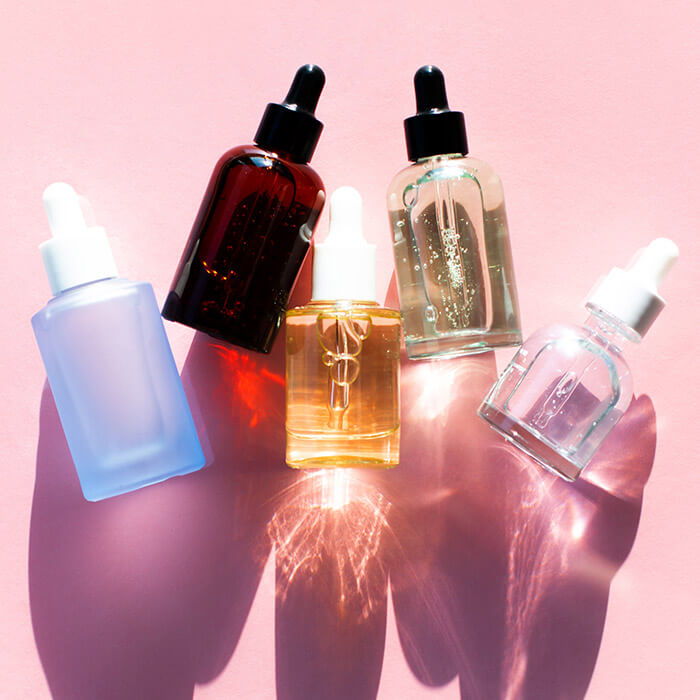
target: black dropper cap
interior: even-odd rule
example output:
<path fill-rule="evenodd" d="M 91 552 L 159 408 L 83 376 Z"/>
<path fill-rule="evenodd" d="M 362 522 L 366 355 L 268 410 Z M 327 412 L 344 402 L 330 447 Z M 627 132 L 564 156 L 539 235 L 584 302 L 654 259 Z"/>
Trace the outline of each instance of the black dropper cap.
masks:
<path fill-rule="evenodd" d="M 268 104 L 254 139 L 256 144 L 265 149 L 288 154 L 294 162 L 307 163 L 312 156 L 324 125 L 314 117 L 314 111 L 325 83 L 325 75 L 320 67 L 312 64 L 307 64 L 298 69 L 288 93 L 283 103 L 272 103 Z"/>
<path fill-rule="evenodd" d="M 458 153 L 464 155 L 468 154 L 468 148 L 464 116 L 462 112 L 449 110 L 443 73 L 435 66 L 427 65 L 419 68 L 414 77 L 417 114 L 404 120 L 404 127 L 409 161 L 416 161 L 422 158 L 438 155 Z"/>

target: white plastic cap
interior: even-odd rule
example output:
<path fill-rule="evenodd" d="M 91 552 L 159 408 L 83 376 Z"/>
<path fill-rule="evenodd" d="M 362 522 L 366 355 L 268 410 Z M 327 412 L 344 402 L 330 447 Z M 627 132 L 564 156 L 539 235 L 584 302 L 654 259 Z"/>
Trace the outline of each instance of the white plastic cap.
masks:
<path fill-rule="evenodd" d="M 677 244 L 666 238 L 659 238 L 654 240 L 646 247 L 637 252 L 626 269 L 614 268 L 594 289 L 588 299 L 587 307 L 604 311 L 636 331 L 640 336 L 644 336 L 665 305 L 665 301 L 659 294 L 659 286 L 674 264 L 679 254 Z"/>
<path fill-rule="evenodd" d="M 73 287 L 90 282 L 117 276 L 117 270 L 105 230 L 100 227 L 87 227 L 80 205 L 78 195 L 69 184 L 57 182 L 50 185 L 44 191 L 43 202 L 53 237 L 39 246 L 51 289 L 54 295 Z"/>
<path fill-rule="evenodd" d="M 312 300 L 339 300 L 376 301 L 376 247 L 366 242 L 362 230 L 362 204 L 360 192 L 351 187 L 345 186 L 336 190 L 332 195 L 330 201 L 330 231 L 325 241 L 314 245 L 312 296 Z"/>

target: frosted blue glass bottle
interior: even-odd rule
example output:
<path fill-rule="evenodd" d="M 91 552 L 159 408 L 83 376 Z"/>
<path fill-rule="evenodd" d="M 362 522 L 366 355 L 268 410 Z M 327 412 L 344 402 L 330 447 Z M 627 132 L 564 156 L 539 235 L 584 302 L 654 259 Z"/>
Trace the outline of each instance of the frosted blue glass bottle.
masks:
<path fill-rule="evenodd" d="M 40 247 L 54 297 L 31 320 L 62 424 L 85 498 L 94 502 L 199 469 L 206 463 L 166 335 L 151 284 L 119 279 L 104 229 L 86 226 L 75 190 L 63 183 L 53 183 L 44 192 L 44 203 L 54 237 Z"/>

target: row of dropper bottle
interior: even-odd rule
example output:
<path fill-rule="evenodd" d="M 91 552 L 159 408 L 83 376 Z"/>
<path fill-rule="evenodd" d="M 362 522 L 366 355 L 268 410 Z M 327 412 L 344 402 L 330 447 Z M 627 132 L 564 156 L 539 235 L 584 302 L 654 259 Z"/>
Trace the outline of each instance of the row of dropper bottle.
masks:
<path fill-rule="evenodd" d="M 312 303 L 286 312 L 287 388 L 287 462 L 294 467 L 393 466 L 399 462 L 399 377 L 401 326 L 409 359 L 435 359 L 467 355 L 521 342 L 520 322 L 502 184 L 489 165 L 469 155 L 463 113 L 449 110 L 443 75 L 435 66 L 424 66 L 415 75 L 417 114 L 404 122 L 410 165 L 394 178 L 387 193 L 401 314 L 376 303 L 375 250 L 362 236 L 360 195 L 353 188 L 340 188 L 331 199 L 331 231 L 325 243 L 315 245 Z M 118 279 L 104 230 L 86 228 L 75 191 L 60 182 L 47 188 L 44 200 L 54 238 L 41 247 L 54 298 L 32 320 L 47 373 L 85 496 L 93 501 L 201 468 L 204 458 L 150 285 Z M 326 78 L 320 68 L 308 64 L 299 69 L 284 103 L 268 105 L 253 144 L 228 150 L 216 165 L 163 310 L 163 316 L 243 347 L 268 353 L 280 327 L 293 286 L 325 200 L 324 184 L 308 164 L 323 127 L 313 114 Z M 523 345 L 480 408 L 480 414 L 509 440 L 564 478 L 575 479 L 623 413 L 631 397 L 629 374 L 619 352 L 618 337 L 640 339 L 663 306 L 656 287 L 678 255 L 674 243 L 658 238 L 624 271 L 615 269 L 589 300 L 593 320 L 584 327 L 555 327 L 535 335 Z"/>

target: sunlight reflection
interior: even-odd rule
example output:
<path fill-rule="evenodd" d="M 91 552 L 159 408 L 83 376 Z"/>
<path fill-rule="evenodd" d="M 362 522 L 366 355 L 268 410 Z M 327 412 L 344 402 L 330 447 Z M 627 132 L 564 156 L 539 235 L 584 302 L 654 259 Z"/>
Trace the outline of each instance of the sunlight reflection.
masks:
<path fill-rule="evenodd" d="M 411 399 L 405 407 L 407 414 L 405 421 L 418 426 L 429 426 L 434 420 L 447 421 L 451 408 L 459 401 L 463 402 L 467 396 L 479 401 L 493 381 L 495 370 L 493 358 L 490 353 L 475 357 L 462 358 L 458 360 L 411 363 L 402 367 L 402 392 Z"/>
<path fill-rule="evenodd" d="M 431 421 L 446 412 L 453 400 L 453 392 L 456 385 L 456 369 L 444 364 L 430 363 L 422 363 L 414 373 L 412 378 L 422 389 L 414 405 L 420 412 L 420 418 L 424 421 Z"/>
<path fill-rule="evenodd" d="M 573 525 L 571 529 L 571 537 L 577 540 L 582 538 L 586 528 L 586 520 L 580 516 L 579 518 L 575 519 Z"/>
<path fill-rule="evenodd" d="M 360 474 L 348 469 L 318 470 L 304 476 L 285 492 L 283 504 L 276 511 L 268 526 L 268 533 L 277 550 L 278 594 L 283 603 L 294 584 L 317 578 L 319 596 L 331 594 L 338 599 L 334 601 L 345 614 L 354 611 L 365 619 L 385 596 L 386 577 L 378 555 L 387 524 L 387 517 L 390 505 L 377 488 L 363 480 Z M 319 585 L 322 580 L 329 585 Z"/>
<path fill-rule="evenodd" d="M 643 490 L 651 471 L 655 453 L 657 424 L 653 405 L 648 396 L 642 395 L 635 398 L 621 420 L 612 432 L 582 476 L 581 479 L 618 498 L 628 501 L 636 501 L 641 498 Z"/>
<path fill-rule="evenodd" d="M 522 482 L 522 499 L 509 522 L 511 527 L 508 557 L 508 583 L 506 605 L 506 625 L 508 640 L 504 662 L 504 697 L 509 700 L 521 697 L 522 685 L 526 675 L 528 660 L 527 656 L 531 623 L 540 601 L 552 577 L 552 572 L 561 571 L 559 537 L 551 537 L 551 533 L 558 534 L 558 519 L 555 512 L 557 508 L 549 498 L 552 480 L 534 469 L 529 459 L 509 446 L 504 446 L 519 469 Z M 536 516 L 537 511 L 543 508 L 552 512 L 552 517 L 544 519 Z"/>
<path fill-rule="evenodd" d="M 504 698 L 513 699 L 521 697 L 528 666 L 528 653 L 533 622 L 542 600 L 570 568 L 569 555 L 586 533 L 590 517 L 590 511 L 572 489 L 561 490 L 556 478 L 543 472 L 527 457 L 510 446 L 502 446 L 519 472 L 519 503 L 515 508 L 510 522 L 508 565 L 508 585 L 506 607 L 508 637 L 507 652 L 504 667 Z"/>

